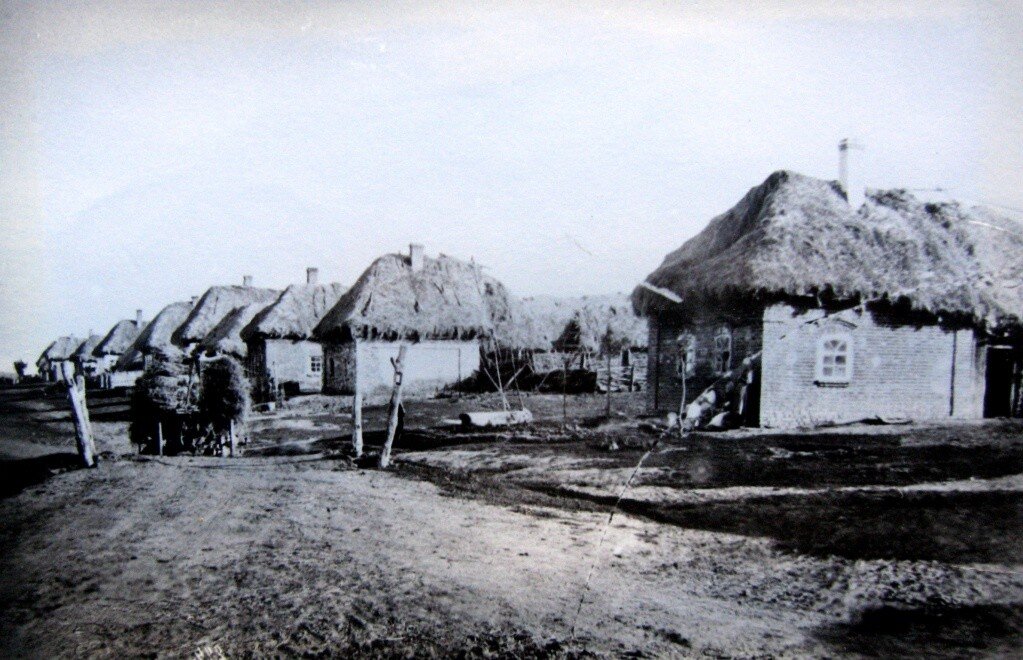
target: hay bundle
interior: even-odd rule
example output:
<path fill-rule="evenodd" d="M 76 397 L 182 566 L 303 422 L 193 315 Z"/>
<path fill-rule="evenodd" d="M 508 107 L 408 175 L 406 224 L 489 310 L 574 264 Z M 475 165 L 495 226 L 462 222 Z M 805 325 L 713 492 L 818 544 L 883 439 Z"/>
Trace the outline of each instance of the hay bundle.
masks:
<path fill-rule="evenodd" d="M 215 433 L 222 434 L 229 431 L 232 423 L 244 423 L 251 405 L 250 387 L 240 363 L 232 357 L 223 356 L 206 364 L 203 368 L 201 394 L 199 401 L 199 414 L 201 421 Z"/>
<path fill-rule="evenodd" d="M 185 431 L 186 421 L 194 414 L 198 398 L 198 391 L 191 377 L 191 370 L 186 361 L 184 353 L 174 347 L 166 346 L 154 350 L 152 362 L 136 382 L 132 393 L 130 435 L 132 442 L 155 454 L 157 447 L 158 424 L 162 426 L 163 437 L 171 451 L 186 447 L 189 443 Z"/>

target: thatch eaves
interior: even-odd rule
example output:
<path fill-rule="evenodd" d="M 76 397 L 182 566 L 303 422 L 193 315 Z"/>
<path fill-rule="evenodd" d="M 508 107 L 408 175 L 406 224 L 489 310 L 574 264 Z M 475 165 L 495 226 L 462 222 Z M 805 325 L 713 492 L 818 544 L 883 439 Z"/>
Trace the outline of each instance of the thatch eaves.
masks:
<path fill-rule="evenodd" d="M 209 356 L 222 355 L 230 355 L 240 359 L 247 356 L 247 347 L 241 335 L 243 330 L 248 326 L 256 315 L 266 308 L 266 304 L 257 302 L 236 308 L 226 315 L 199 343 L 196 349 L 198 353 L 203 353 Z"/>
<path fill-rule="evenodd" d="M 50 362 L 66 360 L 70 359 L 81 344 L 83 340 L 72 335 L 60 337 L 51 343 L 42 353 L 37 361 L 36 365 L 39 366 L 46 361 Z"/>
<path fill-rule="evenodd" d="M 752 190 L 733 208 L 712 220 L 704 230 L 675 251 L 632 294 L 635 311 L 645 315 L 678 309 L 671 294 L 685 301 L 764 296 L 810 297 L 823 295 L 840 300 L 887 300 L 905 302 L 921 312 L 959 314 L 981 320 L 1006 313 L 991 288 L 982 285 L 984 267 L 975 257 L 977 239 L 968 212 L 956 203 L 925 204 L 904 191 L 871 191 L 861 209 L 852 210 L 838 184 L 780 170 Z M 1016 253 L 1017 264 L 1023 253 Z"/>
<path fill-rule="evenodd" d="M 492 277 L 483 274 L 479 266 L 442 255 L 437 258 L 424 257 L 422 267 L 413 273 L 410 259 L 407 255 L 389 254 L 377 259 L 316 326 L 312 336 L 322 341 L 345 341 L 354 337 L 389 340 L 465 339 L 492 337 L 497 324 L 503 323 L 509 316 L 509 296 L 504 286 Z"/>
<path fill-rule="evenodd" d="M 122 355 L 129 350 L 142 331 L 137 321 L 133 320 L 121 320 L 115 324 L 93 351 L 95 356 L 114 355 Z"/>
<path fill-rule="evenodd" d="M 265 307 L 277 299 L 281 292 L 276 290 L 244 286 L 214 286 L 205 292 L 182 325 L 173 332 L 172 342 L 179 346 L 186 346 L 200 341 L 210 333 L 216 325 L 235 309 L 254 303 L 262 303 Z"/>
<path fill-rule="evenodd" d="M 72 357 L 79 361 L 92 359 L 94 349 L 103 341 L 103 335 L 91 334 L 87 339 L 81 342 L 74 352 Z"/>
<path fill-rule="evenodd" d="M 327 284 L 298 284 L 289 286 L 275 302 L 261 310 L 242 331 L 241 338 L 246 341 L 257 338 L 301 340 L 309 339 L 317 324 L 338 301 L 348 288 L 336 282 Z"/>
<path fill-rule="evenodd" d="M 503 345 L 514 348 L 548 351 L 582 351 L 600 354 L 605 336 L 610 332 L 618 343 L 634 348 L 645 348 L 648 342 L 648 333 L 645 321 L 634 312 L 629 298 L 625 293 L 564 298 L 545 296 L 523 298 L 515 302 L 511 320 L 500 339 Z"/>

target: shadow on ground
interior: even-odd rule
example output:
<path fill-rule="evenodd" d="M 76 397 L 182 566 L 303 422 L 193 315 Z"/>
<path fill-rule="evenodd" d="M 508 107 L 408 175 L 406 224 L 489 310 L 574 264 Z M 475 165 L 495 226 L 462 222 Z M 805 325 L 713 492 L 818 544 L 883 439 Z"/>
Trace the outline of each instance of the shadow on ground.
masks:
<path fill-rule="evenodd" d="M 853 623 L 828 626 L 817 631 L 817 636 L 834 650 L 835 654 L 885 658 L 900 657 L 956 658 L 983 656 L 990 657 L 1009 657 L 1018 652 L 1023 639 L 1023 605 L 986 605 L 982 606 L 920 610 L 904 610 L 888 607 L 867 610 Z"/>
<path fill-rule="evenodd" d="M 15 495 L 30 486 L 41 483 L 50 477 L 58 473 L 81 467 L 81 460 L 77 454 L 61 452 L 31 458 L 0 461 L 0 497 L 9 497 Z"/>

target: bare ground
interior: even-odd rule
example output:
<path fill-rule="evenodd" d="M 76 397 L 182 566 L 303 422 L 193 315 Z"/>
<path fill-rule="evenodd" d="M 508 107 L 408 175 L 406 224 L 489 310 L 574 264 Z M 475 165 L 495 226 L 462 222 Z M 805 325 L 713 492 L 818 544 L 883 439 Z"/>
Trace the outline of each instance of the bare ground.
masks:
<path fill-rule="evenodd" d="M 1023 642 L 1023 567 L 1020 560 L 1020 427 L 1009 423 L 892 429 L 848 429 L 786 436 L 738 433 L 659 443 L 609 527 L 607 511 L 641 454 L 658 436 L 631 419 L 641 406 L 636 396 L 615 401 L 630 419 L 562 430 L 560 397 L 530 397 L 528 405 L 544 420 L 526 434 L 453 435 L 433 429 L 409 434 L 392 473 L 358 469 L 342 454 L 348 427 L 337 401 L 319 397 L 255 421 L 247 458 L 138 457 L 126 441 L 123 400 L 96 398 L 92 405 L 103 461 L 97 470 L 73 470 L 73 441 L 61 399 L 9 396 L 0 401 L 0 449 L 8 498 L 0 500 L 0 633 L 5 657 L 181 657 L 215 644 L 229 656 L 530 657 L 631 654 L 732 657 L 799 656 L 1010 656 Z M 430 427 L 468 407 L 494 407 L 494 398 L 431 401 L 409 407 L 409 427 Z M 571 397 L 570 417 L 589 418 L 603 407 L 600 397 Z M 383 411 L 371 410 L 366 426 L 378 429 Z"/>

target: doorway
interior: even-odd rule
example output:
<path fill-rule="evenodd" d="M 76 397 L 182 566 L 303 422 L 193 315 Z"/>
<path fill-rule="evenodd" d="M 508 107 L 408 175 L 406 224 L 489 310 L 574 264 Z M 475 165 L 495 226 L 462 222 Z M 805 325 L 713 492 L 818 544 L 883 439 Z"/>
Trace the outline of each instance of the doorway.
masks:
<path fill-rule="evenodd" d="M 1019 417 L 1023 412 L 1021 404 L 1021 379 L 1023 379 L 1023 361 L 1019 352 L 1010 347 L 998 346 L 989 346 L 987 351 L 986 380 L 983 414 L 985 418 L 1002 417 Z"/>

